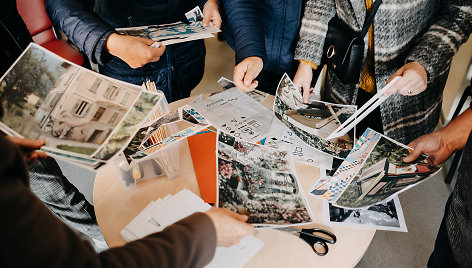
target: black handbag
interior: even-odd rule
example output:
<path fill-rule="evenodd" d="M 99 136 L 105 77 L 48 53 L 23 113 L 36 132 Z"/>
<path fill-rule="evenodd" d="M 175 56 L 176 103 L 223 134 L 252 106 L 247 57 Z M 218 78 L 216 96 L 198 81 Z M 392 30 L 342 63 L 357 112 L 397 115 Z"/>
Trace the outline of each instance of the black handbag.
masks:
<path fill-rule="evenodd" d="M 336 16 L 331 19 L 328 25 L 328 29 L 323 49 L 323 53 L 320 66 L 326 64 L 344 84 L 357 84 L 360 79 L 360 73 L 362 65 L 364 53 L 364 38 L 373 22 L 376 13 L 382 1 L 383 0 L 376 0 L 368 17 L 365 21 L 362 29 L 360 33 L 358 33 L 352 29 L 338 17 Z"/>

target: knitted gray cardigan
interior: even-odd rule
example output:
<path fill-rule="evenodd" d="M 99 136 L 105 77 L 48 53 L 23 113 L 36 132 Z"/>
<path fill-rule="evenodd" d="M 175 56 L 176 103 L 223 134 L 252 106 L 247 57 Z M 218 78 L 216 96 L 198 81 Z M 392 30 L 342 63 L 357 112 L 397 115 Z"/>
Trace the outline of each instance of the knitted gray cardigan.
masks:
<path fill-rule="evenodd" d="M 404 143 L 408 143 L 419 136 L 433 131 L 439 120 L 443 91 L 448 75 L 452 58 L 461 44 L 467 40 L 472 30 L 472 14 L 471 1 L 449 0 L 384 0 L 377 13 L 374 22 L 375 67 L 377 87 L 381 88 L 392 74 L 407 62 L 415 61 L 424 66 L 428 74 L 428 85 L 426 91 L 416 96 L 403 96 L 399 94 L 395 94 L 388 98 L 380 107 L 384 131 L 387 136 Z M 336 14 L 356 31 L 360 31 L 366 16 L 365 0 L 307 0 L 295 54 L 295 60 L 307 60 L 319 64 L 322 54 L 322 49 L 327 30 L 328 23 Z M 346 104 L 355 102 L 356 92 L 356 85 L 343 85 L 333 73 L 329 72 L 325 89 L 324 98 L 329 101 Z M 367 52 L 367 35 L 365 41 Z"/>

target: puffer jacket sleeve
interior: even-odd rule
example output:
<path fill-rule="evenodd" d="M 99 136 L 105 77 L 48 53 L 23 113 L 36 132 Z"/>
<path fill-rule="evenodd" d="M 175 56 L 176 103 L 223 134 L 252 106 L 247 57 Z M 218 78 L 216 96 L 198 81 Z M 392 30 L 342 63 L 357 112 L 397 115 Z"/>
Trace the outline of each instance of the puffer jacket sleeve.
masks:
<path fill-rule="evenodd" d="M 265 64 L 267 58 L 265 49 L 265 45 L 263 27 L 259 20 L 259 8 L 258 0 L 222 0 L 223 8 L 225 12 L 225 16 L 227 20 L 227 24 L 233 34 L 236 57 L 236 65 L 247 57 L 256 56 L 262 58 Z"/>
<path fill-rule="evenodd" d="M 441 11 L 437 14 L 435 20 L 420 39 L 419 43 L 410 51 L 406 59 L 406 62 L 416 61 L 424 67 L 428 73 L 429 82 L 433 81 L 444 73 L 444 65 L 450 65 L 453 57 L 461 45 L 466 42 L 472 32 L 472 1 L 468 0 L 464 1 L 460 0 L 443 0 Z"/>
<path fill-rule="evenodd" d="M 305 8 L 299 33 L 299 39 L 296 46 L 295 55 L 295 60 L 304 60 L 312 62 L 316 64 L 320 64 L 322 56 L 322 51 L 324 44 L 324 42 L 328 28 L 328 24 L 331 19 L 336 13 L 335 1 L 330 1 L 308 0 L 305 5 Z"/>
<path fill-rule="evenodd" d="M 102 57 L 105 54 L 104 49 L 105 41 L 111 33 L 115 32 L 114 28 L 108 25 L 93 12 L 94 1 L 86 0 L 45 0 L 46 10 L 53 24 L 66 34 L 69 39 L 95 63 L 103 64 Z"/>

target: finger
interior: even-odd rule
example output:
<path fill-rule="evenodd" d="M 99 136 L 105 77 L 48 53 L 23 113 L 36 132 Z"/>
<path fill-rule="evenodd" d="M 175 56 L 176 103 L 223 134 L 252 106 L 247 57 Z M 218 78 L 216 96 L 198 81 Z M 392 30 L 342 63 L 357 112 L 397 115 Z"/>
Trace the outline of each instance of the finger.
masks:
<path fill-rule="evenodd" d="M 249 87 L 254 80 L 257 76 L 259 74 L 259 70 L 256 69 L 258 68 L 253 68 L 252 66 L 248 66 L 248 68 L 244 76 L 244 84 Z"/>
<path fill-rule="evenodd" d="M 245 68 L 247 66 L 237 65 L 234 70 L 233 79 L 233 81 L 235 85 L 239 90 L 243 91 L 247 91 L 250 89 L 244 85 L 243 81 L 244 75 L 246 71 Z"/>
<path fill-rule="evenodd" d="M 405 67 L 403 66 L 397 70 L 389 79 L 390 80 L 387 80 L 386 84 L 387 84 L 392 81 L 395 77 L 400 76 L 402 75 L 405 69 Z"/>
<path fill-rule="evenodd" d="M 47 153 L 40 151 L 35 151 L 38 156 L 39 159 L 44 159 L 48 158 L 48 157 Z"/>
<path fill-rule="evenodd" d="M 35 140 L 31 139 L 23 138 L 8 136 L 8 138 L 10 141 L 23 148 L 34 149 L 38 149 L 44 145 L 45 145 L 45 140 Z"/>
<path fill-rule="evenodd" d="M 207 27 L 209 24 L 211 17 L 208 11 L 206 10 L 208 9 L 204 9 L 203 14 L 203 18 L 202 23 L 204 27 Z"/>
<path fill-rule="evenodd" d="M 417 149 L 415 150 L 414 150 L 407 156 L 403 159 L 403 161 L 409 163 L 407 162 L 411 162 L 415 160 L 422 154 L 422 150 Z"/>
<path fill-rule="evenodd" d="M 396 92 L 399 92 L 399 90 L 403 89 L 406 84 L 408 83 L 407 78 L 403 77 L 397 81 L 387 90 L 385 94 L 386 96 L 390 96 L 392 94 Z"/>
<path fill-rule="evenodd" d="M 218 15 L 216 16 L 212 19 L 212 23 L 216 28 L 221 29 L 221 27 L 222 21 L 221 16 Z"/>
<path fill-rule="evenodd" d="M 310 98 L 311 97 L 314 95 L 315 95 L 314 88 L 311 88 Z"/>
<path fill-rule="evenodd" d="M 311 94 L 310 89 L 310 85 L 308 84 L 304 84 L 303 87 L 303 101 L 304 103 L 308 103 L 309 102 L 310 92 Z"/>
<path fill-rule="evenodd" d="M 148 46 L 150 46 L 155 43 L 155 41 L 151 39 L 139 37 L 136 38 L 139 38 L 141 42 L 142 42 Z"/>
<path fill-rule="evenodd" d="M 402 88 L 397 91 L 400 94 L 405 96 L 409 96 L 416 95 L 415 85 L 413 81 L 411 80 L 409 80 Z"/>
<path fill-rule="evenodd" d="M 246 222 L 248 220 L 248 216 L 246 215 L 244 215 L 236 213 L 233 212 L 231 216 L 235 218 L 237 220 L 242 222 Z"/>

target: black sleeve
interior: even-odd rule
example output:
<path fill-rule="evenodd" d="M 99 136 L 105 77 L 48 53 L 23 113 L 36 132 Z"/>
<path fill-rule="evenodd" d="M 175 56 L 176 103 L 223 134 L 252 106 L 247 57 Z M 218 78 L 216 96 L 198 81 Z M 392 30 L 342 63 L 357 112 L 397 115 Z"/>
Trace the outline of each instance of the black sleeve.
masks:
<path fill-rule="evenodd" d="M 0 267 L 137 267 L 141 268 L 150 267 L 201 267 L 207 264 L 214 256 L 216 245 L 216 232 L 212 221 L 206 214 L 197 213 L 167 228 L 163 231 L 125 245 L 121 247 L 116 247 L 98 254 L 94 250 L 88 241 L 83 240 L 71 229 L 50 212 L 28 188 L 26 167 L 17 148 L 3 137 L 0 137 L 0 201 L 0 209 L 2 216 L 0 223 Z"/>
<path fill-rule="evenodd" d="M 104 50 L 105 41 L 111 33 L 115 32 L 115 29 L 107 24 L 96 15 L 93 10 L 93 5 L 94 1 L 84 0 L 45 0 L 46 10 L 53 24 L 63 31 L 70 40 L 94 62 L 102 64 L 102 56 L 105 51 Z"/>

